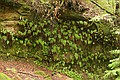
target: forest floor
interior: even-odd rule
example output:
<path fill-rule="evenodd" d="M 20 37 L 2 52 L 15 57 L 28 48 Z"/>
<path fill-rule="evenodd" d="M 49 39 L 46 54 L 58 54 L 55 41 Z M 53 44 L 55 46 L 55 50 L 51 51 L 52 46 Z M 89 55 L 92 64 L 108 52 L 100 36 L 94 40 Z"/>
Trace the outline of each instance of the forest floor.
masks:
<path fill-rule="evenodd" d="M 58 73 L 53 74 L 53 72 L 45 68 L 39 66 L 31 62 L 24 60 L 6 60 L 8 61 L 4 60 L 0 60 L 0 72 L 4 73 L 5 74 L 11 78 L 15 80 L 73 80 L 73 79 L 68 77 L 65 75 Z"/>

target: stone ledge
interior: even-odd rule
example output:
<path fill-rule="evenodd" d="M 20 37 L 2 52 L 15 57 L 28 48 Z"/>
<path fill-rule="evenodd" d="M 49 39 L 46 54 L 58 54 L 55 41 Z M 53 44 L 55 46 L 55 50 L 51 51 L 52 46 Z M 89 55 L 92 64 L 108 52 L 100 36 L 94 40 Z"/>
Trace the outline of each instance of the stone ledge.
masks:
<path fill-rule="evenodd" d="M 13 32 L 14 34 L 19 30 L 19 26 L 17 25 L 19 21 L 2 21 L 1 23 L 0 21 L 1 27 L 0 28 L 4 30 L 7 30 Z"/>

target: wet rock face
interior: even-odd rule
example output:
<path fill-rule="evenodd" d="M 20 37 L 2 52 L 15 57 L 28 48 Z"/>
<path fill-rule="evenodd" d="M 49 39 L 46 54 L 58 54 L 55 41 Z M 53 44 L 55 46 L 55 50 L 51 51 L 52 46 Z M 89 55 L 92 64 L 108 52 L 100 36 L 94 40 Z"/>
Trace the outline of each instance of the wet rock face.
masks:
<path fill-rule="evenodd" d="M 12 8 L 19 8 L 23 5 L 17 2 L 19 0 L 1 0 L 0 3 L 2 5 L 8 6 Z"/>
<path fill-rule="evenodd" d="M 13 20 L 18 20 L 20 16 L 14 9 L 9 8 L 9 7 L 4 5 L 0 5 L 0 9 L 1 7 L 0 12 L 0 21 Z"/>
<path fill-rule="evenodd" d="M 20 15 L 13 9 L 9 8 L 9 6 L 1 5 L 0 6 L 1 10 L 0 11 L 0 29 L 4 29 L 14 32 L 16 31 L 18 21 L 20 17 Z"/>
<path fill-rule="evenodd" d="M 22 3 L 20 2 L 16 2 L 19 0 L 1 0 L 0 3 L 0 29 L 1 29 L 5 30 L 3 29 L 8 30 L 14 33 L 16 33 L 19 29 L 18 22 L 22 19 L 20 18 L 25 18 L 26 16 L 27 15 L 23 15 L 21 14 L 26 14 L 25 8 L 26 9 L 25 7 L 28 5 L 22 5 Z"/>
<path fill-rule="evenodd" d="M 18 21 L 2 21 L 1 24 L 1 26 L 4 26 L 2 28 L 8 31 L 10 31 L 14 33 L 15 34 L 19 29 L 17 28 L 19 28 L 17 24 L 18 24 Z"/>

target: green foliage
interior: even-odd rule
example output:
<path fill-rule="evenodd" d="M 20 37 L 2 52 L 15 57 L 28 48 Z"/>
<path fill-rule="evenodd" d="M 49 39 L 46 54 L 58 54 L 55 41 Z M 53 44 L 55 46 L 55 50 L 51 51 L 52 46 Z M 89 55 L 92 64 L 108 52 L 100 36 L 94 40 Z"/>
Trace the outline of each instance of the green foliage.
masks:
<path fill-rule="evenodd" d="M 119 80 L 120 78 L 120 67 L 119 69 L 120 65 L 120 55 L 119 57 L 111 60 L 110 61 L 111 63 L 107 66 L 111 69 L 109 70 L 107 70 L 105 71 L 106 75 L 105 73 L 104 78 L 111 78 L 115 80 Z M 111 50 L 113 51 L 109 51 L 113 54 L 118 54 L 116 55 L 120 54 L 120 50 Z"/>
<path fill-rule="evenodd" d="M 74 80 L 83 80 L 82 75 L 76 72 L 77 71 L 69 70 L 69 67 L 63 67 L 63 69 L 62 70 L 58 70 L 56 71 L 62 73 L 66 75 Z"/>
<path fill-rule="evenodd" d="M 102 69 L 104 71 L 105 67 L 100 68 L 100 67 L 104 65 L 101 64 L 108 65 L 106 64 L 105 64 L 108 60 L 109 59 L 117 57 L 112 55 L 107 52 L 107 51 L 112 49 L 116 49 L 116 34 L 112 34 L 114 33 L 113 26 L 114 20 L 111 18 L 115 16 L 113 16 L 106 14 L 92 18 L 91 20 L 85 21 L 79 20 L 81 21 L 75 21 L 69 20 L 65 21 L 63 20 L 59 20 L 51 19 L 55 17 L 53 17 L 49 14 L 47 14 L 49 18 L 48 19 L 44 18 L 38 18 L 42 16 L 37 17 L 38 21 L 31 21 L 28 19 L 23 19 L 17 24 L 20 26 L 20 30 L 17 32 L 15 34 L 7 30 L 0 30 L 0 39 L 2 44 L 2 50 L 0 50 L 8 55 L 6 56 L 15 55 L 21 57 L 27 58 L 30 57 L 37 59 L 34 63 L 40 64 L 40 61 L 41 62 L 45 63 L 48 67 L 48 65 L 52 66 L 53 70 L 54 68 L 58 68 L 60 69 L 64 67 L 70 68 L 66 70 L 63 69 L 63 72 L 67 75 L 75 79 L 76 80 L 81 80 L 81 75 L 71 70 L 72 68 L 76 69 L 76 66 L 78 72 L 82 69 L 93 71 L 97 70 L 98 68 Z M 111 13 L 115 14 L 115 4 L 114 0 L 108 0 L 110 1 L 105 0 L 101 2 L 100 0 L 97 0 L 99 5 L 104 9 L 105 9 Z M 111 67 L 112 71 L 105 75 L 114 75 L 118 76 L 118 74 L 119 68 L 115 68 L 120 64 L 118 58 L 114 60 L 113 60 L 109 67 Z M 33 5 L 34 10 L 43 14 L 46 13 L 42 8 L 46 6 L 41 6 L 40 9 L 41 10 L 37 9 L 35 5 Z M 41 0 L 42 4 L 45 4 L 48 6 L 50 6 L 46 4 L 49 1 L 45 0 Z M 92 76 L 96 79 L 98 79 L 98 77 L 97 77 Z M 50 7 L 51 11 L 49 12 L 55 12 L 51 9 Z M 31 3 L 34 3 L 34 0 L 32 0 Z M 36 18 L 36 15 L 32 17 Z M 53 14 L 51 15 L 55 15 L 55 13 Z M 45 16 L 46 18 L 46 15 L 42 15 Z M 40 3 L 36 4 L 37 5 Z M 103 5 L 106 4 L 108 5 Z M 69 70 L 71 71 L 66 71 Z"/>
<path fill-rule="evenodd" d="M 81 75 L 76 72 L 72 71 L 65 71 L 65 74 L 70 77 L 74 79 L 75 80 L 82 80 L 82 79 Z"/>
<path fill-rule="evenodd" d="M 110 58 L 112 58 L 114 57 L 110 55 L 108 58 L 108 53 L 104 52 L 104 50 L 108 50 L 114 47 L 116 41 L 116 37 L 115 34 L 113 34 L 111 27 L 113 26 L 112 23 L 114 23 L 111 16 L 105 14 L 105 15 L 95 17 L 88 21 L 81 21 L 83 20 L 77 21 L 67 21 L 57 20 L 59 21 L 59 25 L 56 21 L 49 19 L 41 18 L 39 21 L 39 22 L 30 21 L 29 19 L 24 19 L 19 22 L 19 25 L 21 29 L 15 34 L 12 33 L 12 32 L 5 30 L 1 30 L 0 38 L 3 44 L 4 44 L 4 48 L 10 49 L 8 48 L 14 48 L 13 50 L 9 50 L 8 55 L 9 55 L 13 54 L 18 56 L 27 58 L 28 56 L 36 58 L 40 62 L 37 62 L 37 64 L 42 61 L 51 62 L 56 63 L 55 67 L 64 66 L 69 66 L 69 64 L 71 68 L 75 68 L 73 67 L 78 66 L 78 68 L 91 69 L 91 70 L 96 68 L 101 65 L 98 65 Z M 110 18 L 105 19 L 105 16 L 109 17 L 110 16 Z M 44 2 L 47 3 L 44 0 L 40 0 L 44 3 Z M 100 63 L 96 65 L 96 63 Z M 89 67 L 94 66 L 91 68 Z M 110 4 L 112 4 L 111 1 Z M 15 47 L 16 45 L 16 49 Z"/>
<path fill-rule="evenodd" d="M 13 80 L 6 75 L 7 74 L 2 73 L 0 73 L 0 80 Z"/>
<path fill-rule="evenodd" d="M 1 32 L 2 34 L 0 37 L 1 40 L 3 40 L 3 43 L 7 45 L 11 45 L 12 43 L 12 41 L 14 41 L 13 33 L 7 30 L 1 30 L 0 34 Z"/>
<path fill-rule="evenodd" d="M 31 56 L 36 58 L 40 60 L 40 61 L 57 62 L 63 62 L 59 64 L 59 65 L 63 66 L 71 65 L 71 67 L 74 67 L 74 65 L 78 65 L 80 68 L 84 68 L 86 69 L 90 67 L 97 62 L 97 63 L 101 63 L 101 60 L 97 60 L 100 58 L 103 58 L 103 61 L 107 59 L 107 57 L 102 57 L 104 54 L 100 52 L 98 52 L 104 48 L 101 47 L 100 49 L 98 46 L 98 51 L 96 51 L 93 53 L 94 51 L 91 51 L 91 47 L 97 45 L 95 44 L 99 44 L 105 47 L 106 47 L 106 43 L 108 48 L 110 46 L 114 46 L 113 44 L 115 40 L 115 36 L 108 30 L 108 32 L 105 33 L 104 29 L 101 29 L 106 26 L 108 29 L 109 27 L 109 25 L 104 24 L 102 21 L 92 20 L 88 22 L 89 21 L 61 21 L 61 24 L 55 24 L 50 20 L 43 19 L 37 23 L 32 22 L 34 21 L 29 21 L 28 19 L 24 19 L 18 23 L 21 27 L 21 31 L 20 29 L 14 36 L 11 32 L 5 30 L 1 30 L 1 40 L 6 44 L 5 46 L 9 45 L 7 46 L 13 47 L 15 43 L 16 44 L 19 45 L 16 50 L 12 50 L 15 52 L 14 54 L 17 55 L 26 57 Z M 89 60 L 91 62 L 87 64 L 87 67 L 86 64 Z M 12 51 L 8 52 L 13 54 L 13 53 Z M 27 50 L 22 50 L 23 48 Z M 62 63 L 66 63 L 64 65 Z M 22 48 L 20 47 L 25 46 Z M 93 62 L 95 63 L 90 63 Z"/>

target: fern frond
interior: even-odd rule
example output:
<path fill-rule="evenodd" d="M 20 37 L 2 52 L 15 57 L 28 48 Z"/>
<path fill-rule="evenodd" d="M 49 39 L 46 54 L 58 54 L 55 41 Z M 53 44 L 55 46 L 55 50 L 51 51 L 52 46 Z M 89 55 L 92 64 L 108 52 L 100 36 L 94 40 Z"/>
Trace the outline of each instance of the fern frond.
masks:
<path fill-rule="evenodd" d="M 120 50 L 112 50 L 108 52 L 112 53 L 110 54 L 120 54 Z"/>
<path fill-rule="evenodd" d="M 109 61 L 111 62 L 120 61 L 120 57 L 118 58 L 116 58 Z"/>
<path fill-rule="evenodd" d="M 112 77 L 117 75 L 116 70 L 109 70 L 105 71 L 106 74 L 104 76 L 104 78 L 107 78 Z"/>
<path fill-rule="evenodd" d="M 112 63 L 107 66 L 110 67 L 112 69 L 114 69 L 120 66 L 120 61 L 118 62 L 116 61 Z"/>

